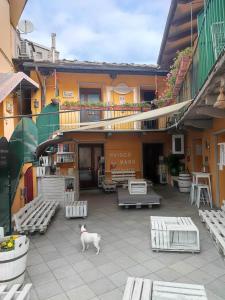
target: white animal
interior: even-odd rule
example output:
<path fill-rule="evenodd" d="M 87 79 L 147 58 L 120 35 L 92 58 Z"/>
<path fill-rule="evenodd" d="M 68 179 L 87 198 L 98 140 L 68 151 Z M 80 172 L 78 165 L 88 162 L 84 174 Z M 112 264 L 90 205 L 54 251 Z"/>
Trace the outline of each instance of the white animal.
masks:
<path fill-rule="evenodd" d="M 100 245 L 99 245 L 101 238 L 101 236 L 99 234 L 95 233 L 91 233 L 87 232 L 86 225 L 84 224 L 85 225 L 80 225 L 81 235 L 80 239 L 81 238 L 82 247 L 82 252 L 84 252 L 86 248 L 87 250 L 88 248 L 90 243 L 94 243 L 93 244 L 97 251 L 96 253 L 98 256 L 100 249 Z"/>

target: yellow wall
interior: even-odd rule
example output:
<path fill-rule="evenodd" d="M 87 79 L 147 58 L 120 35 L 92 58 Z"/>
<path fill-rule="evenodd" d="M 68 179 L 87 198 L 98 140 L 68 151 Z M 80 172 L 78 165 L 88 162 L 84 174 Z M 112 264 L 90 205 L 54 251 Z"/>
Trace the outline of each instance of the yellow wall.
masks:
<path fill-rule="evenodd" d="M 59 73 L 58 71 L 57 76 L 59 91 L 60 106 L 66 101 L 69 102 L 75 102 L 80 101 L 79 94 L 79 88 L 101 88 L 101 99 L 103 103 L 107 103 L 107 88 L 117 86 L 122 83 L 126 84 L 129 88 L 137 88 L 137 96 L 134 95 L 134 92 L 132 91 L 125 95 L 123 95 L 126 103 L 134 103 L 135 96 L 138 102 L 140 102 L 140 96 L 138 91 L 140 88 L 154 90 L 158 90 L 160 94 L 165 86 L 165 77 L 157 77 L 157 88 L 156 85 L 156 80 L 155 76 L 122 75 L 118 75 L 117 78 L 112 80 L 108 74 L 90 74 L 68 73 Z M 68 122 L 70 124 L 79 123 L 79 113 L 71 112 L 71 113 L 60 114 L 60 119 L 61 129 L 67 129 L 74 128 L 74 126 L 68 126 Z M 55 78 L 54 74 L 47 77 L 46 82 L 46 105 L 50 103 L 52 98 L 55 98 Z M 37 92 L 32 95 L 32 112 L 36 114 L 41 111 L 41 88 Z M 102 116 L 103 118 L 125 116 L 131 114 L 130 112 L 111 112 L 109 117 L 105 111 Z M 119 104 L 119 94 L 114 91 L 109 92 L 111 100 L 110 104 Z M 114 129 L 128 129 L 132 128 L 132 124 L 126 124 L 122 125 L 116 125 Z M 74 95 L 72 98 L 63 98 L 63 91 L 72 91 Z M 36 71 L 31 71 L 31 78 L 38 82 L 38 77 Z M 39 109 L 34 108 L 34 99 L 39 100 Z"/>
<path fill-rule="evenodd" d="M 112 169 L 127 170 L 135 170 L 138 177 L 143 177 L 143 168 L 142 147 L 143 143 L 162 143 L 164 146 L 164 155 L 167 156 L 171 151 L 171 136 L 166 133 L 160 132 L 156 133 L 152 132 L 145 135 L 134 133 L 114 133 L 110 136 L 107 136 L 103 133 L 71 133 L 66 135 L 66 138 L 71 139 L 77 139 L 79 142 L 79 144 L 87 143 L 104 144 L 105 167 L 105 171 L 108 178 Z M 62 164 L 62 170 L 60 170 L 62 175 L 66 175 L 68 166 Z M 79 166 L 75 162 L 74 167 L 76 168 Z"/>
<path fill-rule="evenodd" d="M 221 206 L 223 200 L 225 200 L 225 168 L 221 171 L 219 171 L 219 182 L 217 182 L 216 172 L 218 171 L 217 161 L 215 161 L 215 150 L 218 150 L 214 148 L 215 134 L 217 132 L 224 129 L 225 119 L 214 119 L 212 128 L 207 130 L 201 131 L 188 130 L 186 137 L 186 165 L 190 171 L 201 171 L 203 164 L 206 165 L 206 170 L 211 173 L 213 200 L 216 201 L 216 189 L 217 183 L 219 186 L 220 193 L 219 200 Z M 196 156 L 195 149 L 196 143 L 200 144 L 200 140 L 202 144 L 202 156 Z M 225 133 L 218 135 L 218 142 L 225 142 Z M 188 162 L 188 157 L 190 159 Z M 206 161 L 208 157 L 208 162 Z"/>

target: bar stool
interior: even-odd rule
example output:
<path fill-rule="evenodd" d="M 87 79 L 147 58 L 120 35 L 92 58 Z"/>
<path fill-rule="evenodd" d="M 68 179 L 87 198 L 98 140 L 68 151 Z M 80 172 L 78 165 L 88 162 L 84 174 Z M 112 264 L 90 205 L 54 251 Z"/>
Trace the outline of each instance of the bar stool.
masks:
<path fill-rule="evenodd" d="M 196 185 L 197 191 L 196 204 L 198 208 L 200 207 L 200 203 L 208 204 L 212 209 L 212 199 L 210 189 L 208 185 L 204 184 L 198 184 Z"/>

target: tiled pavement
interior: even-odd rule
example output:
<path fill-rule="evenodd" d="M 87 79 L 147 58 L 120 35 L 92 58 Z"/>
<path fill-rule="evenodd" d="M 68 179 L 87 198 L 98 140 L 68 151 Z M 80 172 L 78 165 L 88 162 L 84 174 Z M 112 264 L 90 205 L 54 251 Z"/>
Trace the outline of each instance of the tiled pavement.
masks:
<path fill-rule="evenodd" d="M 116 194 L 104 194 L 98 191 L 85 191 L 81 193 L 81 200 L 88 200 L 89 206 L 88 218 L 84 219 L 89 231 L 101 233 L 102 239 L 101 245 L 102 250 L 99 256 L 95 256 L 95 250 L 91 247 L 85 253 L 81 253 L 80 237 L 78 224 L 84 221 L 80 219 L 67 220 L 64 217 L 62 208 L 57 214 L 44 235 L 35 234 L 31 238 L 31 245 L 28 258 L 28 266 L 26 276 L 26 282 L 33 282 L 32 300 L 40 299 L 51 300 L 93 300 L 97 299 L 106 300 L 114 300 L 121 299 L 127 277 L 132 276 L 149 278 L 153 280 L 160 280 L 204 284 L 207 290 L 208 299 L 213 300 L 225 299 L 225 264 L 214 245 L 207 231 L 200 221 L 195 207 L 190 206 L 186 196 L 168 187 L 160 187 L 159 191 L 164 197 L 160 208 L 147 209 L 122 209 L 117 207 Z M 190 216 L 198 227 L 200 231 L 201 245 L 201 254 L 179 253 L 155 253 L 151 251 L 150 246 L 149 215 L 182 216 Z"/>

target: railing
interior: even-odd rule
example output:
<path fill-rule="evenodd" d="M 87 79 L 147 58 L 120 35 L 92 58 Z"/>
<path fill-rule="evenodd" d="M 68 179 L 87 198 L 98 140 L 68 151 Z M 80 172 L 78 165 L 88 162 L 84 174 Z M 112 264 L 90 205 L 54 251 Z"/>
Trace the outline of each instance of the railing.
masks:
<path fill-rule="evenodd" d="M 206 0 L 205 6 L 198 16 L 198 39 L 197 44 L 194 51 L 192 62 L 186 75 L 178 97 L 180 102 L 189 99 L 194 99 L 204 84 L 208 77 L 213 67 L 220 56 L 223 52 L 225 48 L 225 0 Z"/>
<path fill-rule="evenodd" d="M 90 123 L 93 119 L 91 118 L 86 120 L 86 122 L 80 122 L 80 117 L 81 111 L 64 111 L 59 113 L 60 130 L 73 130 L 78 129 Z M 121 124 L 117 124 L 101 128 L 107 130 L 107 129 L 120 131 L 125 130 L 139 130 L 143 129 L 148 130 L 166 128 L 161 126 L 160 128 L 158 120 L 152 120 L 150 121 L 146 121 L 142 122 L 138 121 L 125 123 Z M 106 119 L 112 119 L 124 117 L 136 114 L 142 112 L 139 110 L 134 110 L 136 109 L 130 110 L 108 110 L 103 108 L 101 110 L 100 119 L 94 119 L 95 122 L 100 121 Z M 93 116 L 97 110 L 99 114 L 99 109 L 92 108 L 86 109 L 87 115 Z"/>

